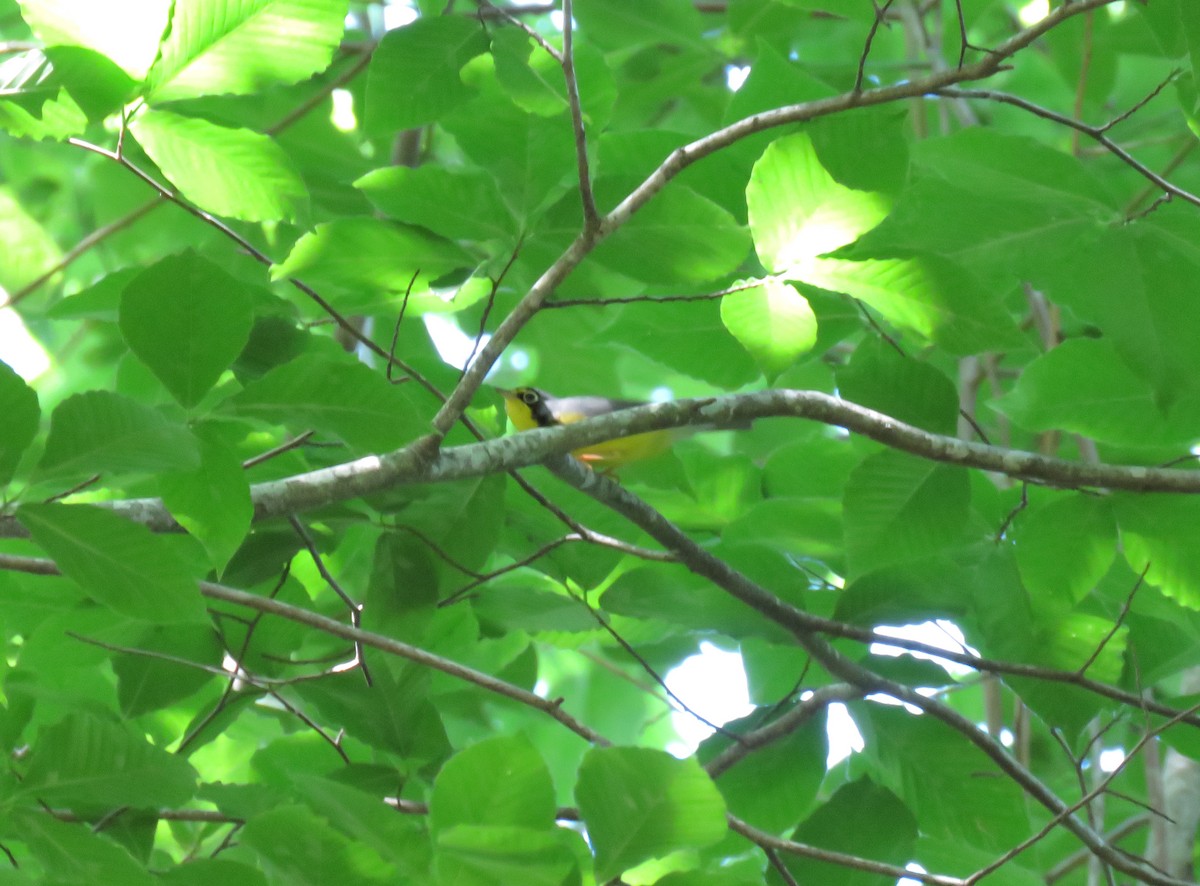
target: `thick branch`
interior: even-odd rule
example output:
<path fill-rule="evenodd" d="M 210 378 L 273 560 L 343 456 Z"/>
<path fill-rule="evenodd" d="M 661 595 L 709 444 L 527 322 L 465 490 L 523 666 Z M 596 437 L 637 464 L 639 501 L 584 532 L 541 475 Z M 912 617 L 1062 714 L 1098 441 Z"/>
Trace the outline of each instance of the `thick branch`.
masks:
<path fill-rule="evenodd" d="M 534 465 L 560 454 L 626 435 L 659 429 L 731 427 L 755 419 L 774 417 L 803 418 L 846 429 L 921 458 L 979 469 L 1067 488 L 1089 487 L 1142 492 L 1200 493 L 1200 471 L 1083 463 L 962 440 L 921 430 L 880 413 L 821 392 L 780 390 L 708 399 L 692 399 L 642 406 L 564 426 L 538 429 L 487 442 L 444 449 L 429 460 L 406 448 L 252 486 L 256 520 L 298 513 L 404 485 L 475 477 Z M 179 531 L 179 527 L 159 499 L 135 499 L 102 503 L 129 518 L 158 531 Z M 26 535 L 13 517 L 0 518 L 0 538 Z"/>

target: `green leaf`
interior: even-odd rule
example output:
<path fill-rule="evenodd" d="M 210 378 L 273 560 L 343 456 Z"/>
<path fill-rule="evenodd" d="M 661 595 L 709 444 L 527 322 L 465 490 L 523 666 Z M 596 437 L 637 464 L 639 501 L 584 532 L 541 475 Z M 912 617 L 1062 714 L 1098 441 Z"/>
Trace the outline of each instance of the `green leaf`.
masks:
<path fill-rule="evenodd" d="M 667 188 L 596 249 L 596 260 L 622 273 L 650 283 L 668 283 L 678 281 L 707 281 L 732 273 L 747 257 L 749 244 L 745 229 L 723 208 L 686 187 L 677 184 Z"/>
<path fill-rule="evenodd" d="M 58 263 L 62 255 L 61 251 L 45 228 L 27 212 L 13 192 L 6 187 L 0 186 L 0 242 L 4 242 L 4 249 L 0 253 L 0 288 L 15 293 L 39 277 L 48 269 Z"/>
<path fill-rule="evenodd" d="M 453 270 L 475 264 L 468 254 L 454 243 L 415 227 L 373 219 L 352 217 L 321 225 L 298 240 L 285 260 L 271 269 L 274 280 L 300 276 L 312 285 L 330 285 L 350 289 L 364 288 L 394 295 L 398 306 L 404 293 L 411 291 L 408 309 L 418 312 L 444 306 L 446 298 L 428 291 L 430 282 Z"/>
<path fill-rule="evenodd" d="M 748 77 L 732 98 L 725 116 L 725 122 L 728 124 L 760 112 L 774 109 L 791 103 L 821 99 L 835 94 L 835 90 L 816 76 L 805 66 L 788 59 L 770 44 L 759 39 Z M 760 14 L 764 11 L 761 4 L 753 3 L 753 14 Z M 736 14 L 731 6 L 731 19 Z"/>
<path fill-rule="evenodd" d="M 5 101 L 0 98 L 0 129 L 15 137 L 39 140 L 52 139 L 61 140 L 82 134 L 88 126 L 87 116 L 70 96 L 60 92 L 57 99 L 48 99 L 33 112 L 22 107 L 20 101 Z"/>
<path fill-rule="evenodd" d="M 158 882 L 172 886 L 207 886 L 218 881 L 225 886 L 267 886 L 267 880 L 264 874 L 251 865 L 227 859 L 191 859 L 158 875 Z"/>
<path fill-rule="evenodd" d="M 268 136 L 246 129 L 224 127 L 196 117 L 188 117 L 162 110 L 149 110 L 138 115 L 130 124 L 130 131 L 167 178 L 189 199 L 210 212 L 247 221 L 295 220 L 307 210 L 308 192 L 284 151 Z"/>
<path fill-rule="evenodd" d="M 597 45 L 606 49 L 627 49 L 634 46 L 665 44 L 700 43 L 701 19 L 692 4 L 682 0 L 649 0 L 634 4 L 614 4 L 601 0 L 583 0 L 576 5 L 574 10 L 582 32 Z"/>
<path fill-rule="evenodd" d="M 355 182 L 377 208 L 399 221 L 422 226 L 446 238 L 480 240 L 499 239 L 512 242 L 516 239 L 517 227 L 501 196 L 493 178 L 476 169 L 451 170 L 434 166 L 416 167 L 391 166 L 375 170 Z"/>
<path fill-rule="evenodd" d="M 146 75 L 158 51 L 160 38 L 167 29 L 172 0 L 125 0 L 120 15 L 114 17 L 112 8 L 86 0 L 20 0 L 21 16 L 46 46 L 81 46 L 91 49 L 115 62 L 133 79 L 140 80 Z"/>
<path fill-rule="evenodd" d="M 913 814 L 895 794 L 865 777 L 839 787 L 830 799 L 796 829 L 791 839 L 836 851 L 859 855 L 876 861 L 902 866 L 910 859 L 918 831 Z M 879 875 L 829 864 L 813 859 L 789 857 L 785 865 L 800 882 L 829 882 L 832 877 L 845 886 L 875 886 L 892 880 Z"/>
<path fill-rule="evenodd" d="M 525 111 L 547 117 L 556 117 L 569 109 L 561 63 L 540 47 L 536 47 L 526 34 L 516 29 L 504 29 L 493 34 L 491 47 L 497 80 L 514 103 Z M 574 43 L 573 59 L 585 127 L 599 129 L 608 121 L 616 95 L 616 83 L 603 55 L 589 43 Z"/>
<path fill-rule="evenodd" d="M 463 152 L 474 164 L 492 174 L 510 210 L 524 229 L 578 180 L 573 168 L 575 153 L 570 126 L 564 117 L 549 119 L 522 111 L 502 97 L 487 96 L 468 103 L 442 122 Z"/>
<path fill-rule="evenodd" d="M 989 288 L 969 272 L 934 255 L 908 260 L 844 261 L 837 259 L 815 259 L 792 272 L 795 279 L 858 299 L 881 314 L 887 321 L 937 343 L 955 355 L 967 355 L 986 350 L 1024 347 L 1025 342 L 1011 317 Z"/>
<path fill-rule="evenodd" d="M 388 32 L 373 53 L 367 81 L 367 129 L 372 133 L 385 134 L 398 130 L 414 128 L 436 122 L 448 111 L 470 99 L 473 91 L 462 82 L 460 71 L 467 62 L 487 49 L 487 38 L 479 23 L 469 17 L 435 16 L 418 19 L 410 24 Z"/>
<path fill-rule="evenodd" d="M 904 190 L 888 218 L 851 248 L 849 257 L 899 257 L 929 252 L 963 263 L 990 278 L 1029 279 L 1060 263 L 1063 255 L 1076 254 L 1082 242 L 1093 240 L 1104 225 L 1116 222 L 1120 217 L 1102 187 L 1077 159 L 1027 138 L 1013 137 L 979 127 L 970 127 L 952 135 L 918 141 L 913 155 L 917 170 L 913 184 Z"/>
<path fill-rule="evenodd" d="M 150 629 L 142 634 L 129 646 L 149 654 L 115 654 L 111 665 L 118 679 L 118 697 L 123 715 L 130 719 L 151 711 L 160 710 L 190 696 L 217 676 L 211 671 L 221 667 L 224 650 L 216 634 L 209 625 L 172 625 Z"/>
<path fill-rule="evenodd" d="M 45 875 L 29 882 L 84 883 L 120 883 L 132 886 L 152 886 L 158 881 L 125 849 L 106 837 L 95 833 L 86 826 L 59 821 L 40 809 L 21 809 L 8 813 L 8 823 L 44 870 Z"/>
<path fill-rule="evenodd" d="M 1117 540 L 1111 505 L 1107 499 L 1084 495 L 1075 495 L 1057 500 L 1016 521 L 1016 557 L 1023 581 L 1031 594 L 1035 607 L 1069 609 L 1091 591 L 1108 571 L 1116 554 Z"/>
<path fill-rule="evenodd" d="M 892 106 L 857 109 L 848 113 L 825 116 L 814 120 L 808 131 L 821 164 L 837 182 L 847 187 L 865 191 L 897 192 L 905 182 L 909 165 L 909 147 L 906 130 L 909 117 Z"/>
<path fill-rule="evenodd" d="M 881 194 L 855 190 L 838 184 L 822 165 L 808 135 L 800 134 L 781 138 L 772 143 L 755 164 L 746 192 L 751 230 L 759 259 L 769 271 L 800 271 L 819 256 L 850 242 L 886 217 L 890 201 Z"/>
<path fill-rule="evenodd" d="M 721 301 L 721 317 L 725 325 L 750 353 L 771 381 L 814 346 L 817 335 L 817 320 L 808 302 L 794 287 L 775 280 L 768 280 L 763 285 L 725 296 Z"/>
<path fill-rule="evenodd" d="M 720 840 L 726 832 L 724 803 L 714 784 L 694 759 L 678 760 L 661 751 L 645 748 L 594 748 L 587 753 L 580 767 L 575 797 L 596 853 L 596 878 L 604 882 L 647 859 L 662 857 L 677 850 L 708 846 Z"/>
<path fill-rule="evenodd" d="M 1146 581 L 1159 587 L 1166 596 L 1191 609 L 1200 609 L 1200 564 L 1190 553 L 1190 542 L 1200 530 L 1200 500 L 1163 494 L 1147 495 L 1118 493 L 1113 496 L 1114 511 L 1121 534 L 1121 546 L 1126 560 L 1136 574 L 1146 570 Z"/>
<path fill-rule="evenodd" d="M 110 59 L 90 49 L 67 45 L 10 54 L 0 65 L 0 102 L 16 108 L 39 120 L 46 118 L 48 107 L 52 110 L 64 91 L 89 120 L 99 120 L 120 109 L 131 96 L 136 86 L 135 81 Z"/>
<path fill-rule="evenodd" d="M 488 886 L 499 883 L 519 883 L 531 886 L 560 886 L 565 883 L 579 882 L 578 860 L 570 848 L 568 832 L 539 830 L 510 826 L 482 825 L 457 825 L 438 833 L 435 860 L 439 883 L 452 883 L 456 886 Z"/>
<path fill-rule="evenodd" d="M 858 298 L 882 313 L 887 320 L 938 341 L 954 353 L 965 354 L 988 348 L 1010 347 L 1022 341 L 1009 315 L 971 274 L 933 254 L 910 260 L 852 261 L 824 256 L 851 242 L 885 218 L 891 200 L 882 195 L 841 186 L 823 167 L 808 135 L 786 136 L 772 143 L 755 165 L 746 191 L 751 231 L 760 261 L 771 271 L 788 274 L 788 278 Z"/>
<path fill-rule="evenodd" d="M 26 384 L 24 380 L 4 362 L 0 361 L 0 414 L 5 418 L 0 424 L 0 486 L 8 483 L 12 478 L 24 452 L 29 446 L 37 432 L 40 418 L 40 408 L 36 392 Z"/>
<path fill-rule="evenodd" d="M 903 453 L 885 452 L 869 457 L 852 473 L 846 487 L 844 506 L 846 550 L 853 575 L 860 575 L 882 565 L 916 559 L 936 553 L 962 539 L 970 496 L 967 472 L 961 468 L 929 462 Z"/>
<path fill-rule="evenodd" d="M 334 827 L 353 841 L 366 846 L 409 877 L 418 878 L 429 869 L 429 845 L 424 824 L 406 816 L 398 816 L 387 804 L 380 802 L 379 796 L 341 783 L 337 779 L 355 774 L 355 769 L 364 776 L 370 775 L 367 766 L 353 765 L 335 773 L 329 778 L 300 775 L 292 782 L 297 792 Z M 387 790 L 391 791 L 395 784 L 396 772 L 385 767 L 378 767 L 380 777 L 386 779 Z"/>
<path fill-rule="evenodd" d="M 268 877 L 269 882 L 294 884 L 298 886 L 315 886 L 344 881 L 350 873 L 357 883 L 396 883 L 396 869 L 383 860 L 371 847 L 348 839 L 329 826 L 327 821 L 316 813 L 300 805 L 283 805 L 252 817 L 241 831 L 239 842 L 253 852 L 256 864 Z"/>
<path fill-rule="evenodd" d="M 49 435 L 39 469 L 42 474 L 53 476 L 82 472 L 189 470 L 199 466 L 199 452 L 196 438 L 181 424 L 172 423 L 158 411 L 117 394 L 103 391 L 91 391 L 75 395 L 62 402 L 52 413 Z"/>
<path fill-rule="evenodd" d="M 256 93 L 275 83 L 297 83 L 327 67 L 344 31 L 349 0 L 277 0 L 273 2 L 233 0 L 192 0 L 174 4 L 171 24 L 147 80 L 149 99 L 158 103 L 203 95 Z"/>
<path fill-rule="evenodd" d="M 195 790 L 197 774 L 188 762 L 151 744 L 142 736 L 115 723 L 102 720 L 88 713 L 75 712 L 54 725 L 41 729 L 30 752 L 30 762 L 20 789 L 22 793 L 52 806 L 113 808 L 126 805 L 138 807 L 177 806 L 191 798 Z"/>
<path fill-rule="evenodd" d="M 494 59 L 497 79 L 515 104 L 528 112 L 549 117 L 558 116 L 569 109 L 562 65 L 541 47 L 537 47 L 524 32 L 515 29 L 504 29 L 493 35 L 491 51 Z"/>
<path fill-rule="evenodd" d="M 372 667 L 372 687 L 366 686 L 361 674 L 348 672 L 296 685 L 297 694 L 321 712 L 322 717 L 353 734 L 357 739 L 378 750 L 423 762 L 439 761 L 448 753 L 448 741 L 440 716 L 429 700 L 429 680 L 427 671 L 419 670 L 415 664 L 393 667 L 399 676 L 392 677 L 393 669 Z"/>
<path fill-rule="evenodd" d="M 716 783 L 732 814 L 758 827 L 779 834 L 798 822 L 816 800 L 818 790 L 824 778 L 829 746 L 825 715 L 818 713 L 802 725 L 743 759 L 717 777 Z M 741 720 L 724 725 L 733 734 L 744 734 L 751 729 L 764 727 L 789 708 L 785 704 L 782 710 L 760 710 Z M 716 753 L 722 752 L 734 743 L 719 733 L 704 742 L 699 757 L 706 766 Z M 784 770 L 790 774 L 785 780 L 778 777 Z"/>
<path fill-rule="evenodd" d="M 504 826 L 547 829 L 553 826 L 555 811 L 555 794 L 549 771 L 535 748 L 526 738 L 498 736 L 478 743 L 455 755 L 442 768 L 435 782 L 430 806 L 431 824 L 435 831 L 444 831 L 461 825 Z"/>
<path fill-rule="evenodd" d="M 51 557 L 66 576 L 76 582 L 94 600 L 116 611 L 137 619 L 161 623 L 197 622 L 207 620 L 198 589 L 185 564 L 167 540 L 155 536 L 144 527 L 130 522 L 106 510 L 89 505 L 27 504 L 18 509 L 17 516 L 39 546 Z"/>
<path fill-rule="evenodd" d="M 1154 221 L 1132 226 L 1123 237 L 1108 229 L 1096 244 L 1086 243 L 1066 254 L 1046 276 L 1055 301 L 1067 308 L 1082 321 L 1098 326 L 1129 367 L 1152 384 L 1159 406 L 1169 413 L 1185 395 L 1193 392 L 1197 386 L 1179 382 L 1197 377 L 1198 363 L 1194 343 L 1200 335 L 1200 306 L 1194 298 L 1189 276 L 1200 268 L 1200 256 L 1195 245 L 1200 232 L 1196 219 L 1168 212 L 1156 215 Z"/>
<path fill-rule="evenodd" d="M 120 306 L 120 328 L 131 349 L 152 371 L 182 406 L 194 407 L 242 351 L 248 339 L 253 321 L 249 296 L 244 286 L 216 265 L 190 251 L 164 259 L 144 271 L 125 287 Z"/>
<path fill-rule="evenodd" d="M 929 364 L 897 353 L 894 348 L 878 339 L 872 339 L 858 346 L 848 364 L 837 372 L 838 392 L 847 400 L 934 433 L 955 435 L 958 417 L 958 394 L 952 381 L 940 371 Z"/>
<path fill-rule="evenodd" d="M 1103 340 L 1075 339 L 1064 342 L 1030 363 L 1009 393 L 996 401 L 997 407 L 1021 426 L 1033 431 L 1060 430 L 1080 434 L 1105 442 L 1128 446 L 1160 445 L 1172 439 L 1181 443 L 1194 438 L 1200 430 L 1200 423 L 1186 415 L 1180 415 L 1171 423 L 1157 406 L 1157 398 L 1150 384 L 1131 370 L 1110 342 Z"/>
<path fill-rule="evenodd" d="M 175 471 L 162 475 L 161 484 L 163 503 L 179 523 L 203 545 L 216 572 L 220 575 L 249 533 L 254 510 L 248 481 L 236 453 L 218 441 L 211 439 L 201 439 L 200 466 L 191 471 Z"/>
<path fill-rule="evenodd" d="M 61 85 L 53 76 L 53 68 L 47 56 L 38 48 L 24 52 L 14 53 L 0 63 L 0 101 L 17 107 L 35 117 L 40 118 L 44 104 L 58 97 Z"/>
<path fill-rule="evenodd" d="M 98 120 L 116 112 L 129 100 L 136 88 L 136 82 L 107 56 L 86 48 L 70 46 L 57 46 L 46 49 L 46 55 L 54 68 L 49 82 L 62 86 L 91 120 Z"/>
<path fill-rule="evenodd" d="M 1018 835 L 1028 833 L 1030 813 L 1020 789 L 1008 778 L 987 776 L 997 769 L 974 744 L 959 741 L 953 732 L 929 717 L 914 717 L 895 707 L 857 701 L 848 706 L 870 746 L 886 784 L 879 786 L 866 779 L 842 789 L 848 793 L 830 804 L 827 814 L 815 816 L 812 830 L 801 824 L 795 838 L 847 848 L 846 838 L 859 837 L 853 843 L 868 856 L 902 864 L 911 858 L 916 831 L 937 838 L 956 839 L 965 844 L 1001 851 Z M 841 837 L 833 835 L 840 824 Z"/>
<path fill-rule="evenodd" d="M 936 556 L 894 566 L 882 567 L 852 581 L 838 597 L 834 615 L 837 619 L 861 625 L 918 623 L 944 617 L 963 619 L 968 615 L 968 607 L 961 588 L 973 578 L 971 573 L 948 558 Z"/>
<path fill-rule="evenodd" d="M 229 402 L 239 415 L 251 417 L 299 431 L 313 429 L 339 437 L 356 452 L 385 452 L 399 447 L 414 438 L 421 428 L 421 418 L 409 395 L 408 389 L 390 384 L 384 376 L 357 362 L 336 360 L 314 355 L 307 355 L 278 367 L 248 386 Z"/>

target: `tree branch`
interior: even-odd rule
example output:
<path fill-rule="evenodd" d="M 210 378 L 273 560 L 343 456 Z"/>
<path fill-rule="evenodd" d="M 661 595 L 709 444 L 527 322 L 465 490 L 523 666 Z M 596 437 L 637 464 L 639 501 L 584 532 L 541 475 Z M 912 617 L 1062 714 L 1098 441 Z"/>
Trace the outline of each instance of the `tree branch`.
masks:
<path fill-rule="evenodd" d="M 649 431 L 684 427 L 715 428 L 743 426 L 752 420 L 773 417 L 803 418 L 845 429 L 920 458 L 988 471 L 1065 488 L 1097 488 L 1143 492 L 1200 493 L 1200 471 L 1140 466 L 1083 463 L 931 433 L 834 396 L 816 391 L 774 390 L 757 393 L 649 404 L 566 425 L 537 429 L 489 441 L 444 449 L 430 460 L 409 447 L 255 485 L 250 489 L 257 520 L 289 515 L 405 485 L 468 478 L 535 465 L 558 455 L 616 438 Z M 96 503 L 157 531 L 181 531 L 160 499 L 128 499 Z M 0 517 L 0 538 L 27 535 L 12 516 Z"/>
<path fill-rule="evenodd" d="M 560 60 L 563 71 L 573 131 L 580 196 L 584 219 L 584 230 L 592 233 L 598 229 L 600 221 L 593 193 L 587 149 L 587 142 L 574 59 L 573 40 L 573 0 L 563 0 L 563 52 Z"/>
<path fill-rule="evenodd" d="M 677 555 L 683 565 L 770 620 L 790 630 L 800 646 L 835 677 L 871 693 L 881 693 L 914 706 L 947 725 L 977 747 L 1006 775 L 1061 821 L 1063 826 L 1100 858 L 1114 868 L 1154 886 L 1186 886 L 1185 882 L 1159 873 L 1140 861 L 1124 855 L 1072 812 L 1072 808 L 1010 754 L 998 740 L 979 729 L 974 723 L 938 699 L 926 697 L 912 688 L 883 677 L 847 658 L 805 624 L 810 617 L 782 600 L 700 546 L 668 520 L 611 479 L 592 472 L 574 460 L 565 457 L 549 466 L 558 476 L 632 522 Z"/>
<path fill-rule="evenodd" d="M 760 830 L 729 814 L 728 819 L 731 829 L 762 848 L 814 859 L 856 870 L 880 874 L 895 879 L 909 878 L 933 886 L 969 886 L 968 881 L 958 878 L 911 871 L 905 868 L 780 838 Z"/>
<path fill-rule="evenodd" d="M 548 700 L 490 675 L 386 636 L 350 626 L 316 613 L 270 598 L 211 582 L 202 581 L 197 584 L 203 596 L 283 618 L 363 646 L 368 646 L 441 672 L 545 713 L 588 742 L 600 746 L 609 746 L 608 740 L 564 711 L 559 700 Z M 48 559 L 0 555 L 0 568 L 48 576 L 62 575 L 57 565 Z"/>
<path fill-rule="evenodd" d="M 987 100 L 1010 105 L 1025 110 L 1034 115 L 1062 125 L 1090 137 L 1128 166 L 1166 193 L 1200 208 L 1200 197 L 1177 186 L 1147 167 L 1110 139 L 1106 133 L 1117 122 L 1124 119 L 1144 102 L 1106 124 L 1093 126 L 1040 106 L 1021 97 L 991 90 L 978 90 L 958 89 L 946 87 L 936 90 L 937 94 L 951 98 Z"/>

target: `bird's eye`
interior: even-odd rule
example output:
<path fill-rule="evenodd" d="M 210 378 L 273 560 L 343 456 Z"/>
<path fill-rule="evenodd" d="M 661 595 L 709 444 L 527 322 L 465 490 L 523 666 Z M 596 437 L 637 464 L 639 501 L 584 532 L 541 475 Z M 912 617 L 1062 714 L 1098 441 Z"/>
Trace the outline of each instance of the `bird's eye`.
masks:
<path fill-rule="evenodd" d="M 533 405 L 538 402 L 539 398 L 538 394 L 536 392 L 529 390 L 520 391 L 520 397 L 523 402 L 528 405 Z"/>

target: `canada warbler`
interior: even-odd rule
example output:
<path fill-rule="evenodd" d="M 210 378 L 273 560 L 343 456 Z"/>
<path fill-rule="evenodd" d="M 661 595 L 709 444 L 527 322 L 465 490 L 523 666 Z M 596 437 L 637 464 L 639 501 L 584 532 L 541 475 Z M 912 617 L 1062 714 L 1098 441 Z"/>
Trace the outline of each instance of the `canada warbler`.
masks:
<path fill-rule="evenodd" d="M 533 387 L 521 387 L 512 390 L 498 389 L 504 399 L 506 411 L 515 428 L 519 431 L 567 424 L 629 408 L 645 405 L 644 401 L 613 399 L 600 396 L 588 396 L 556 397 Z M 669 430 L 660 430 L 620 438 L 591 445 L 573 452 L 576 458 L 599 470 L 611 470 L 631 462 L 649 458 L 668 449 L 675 435 Z"/>

